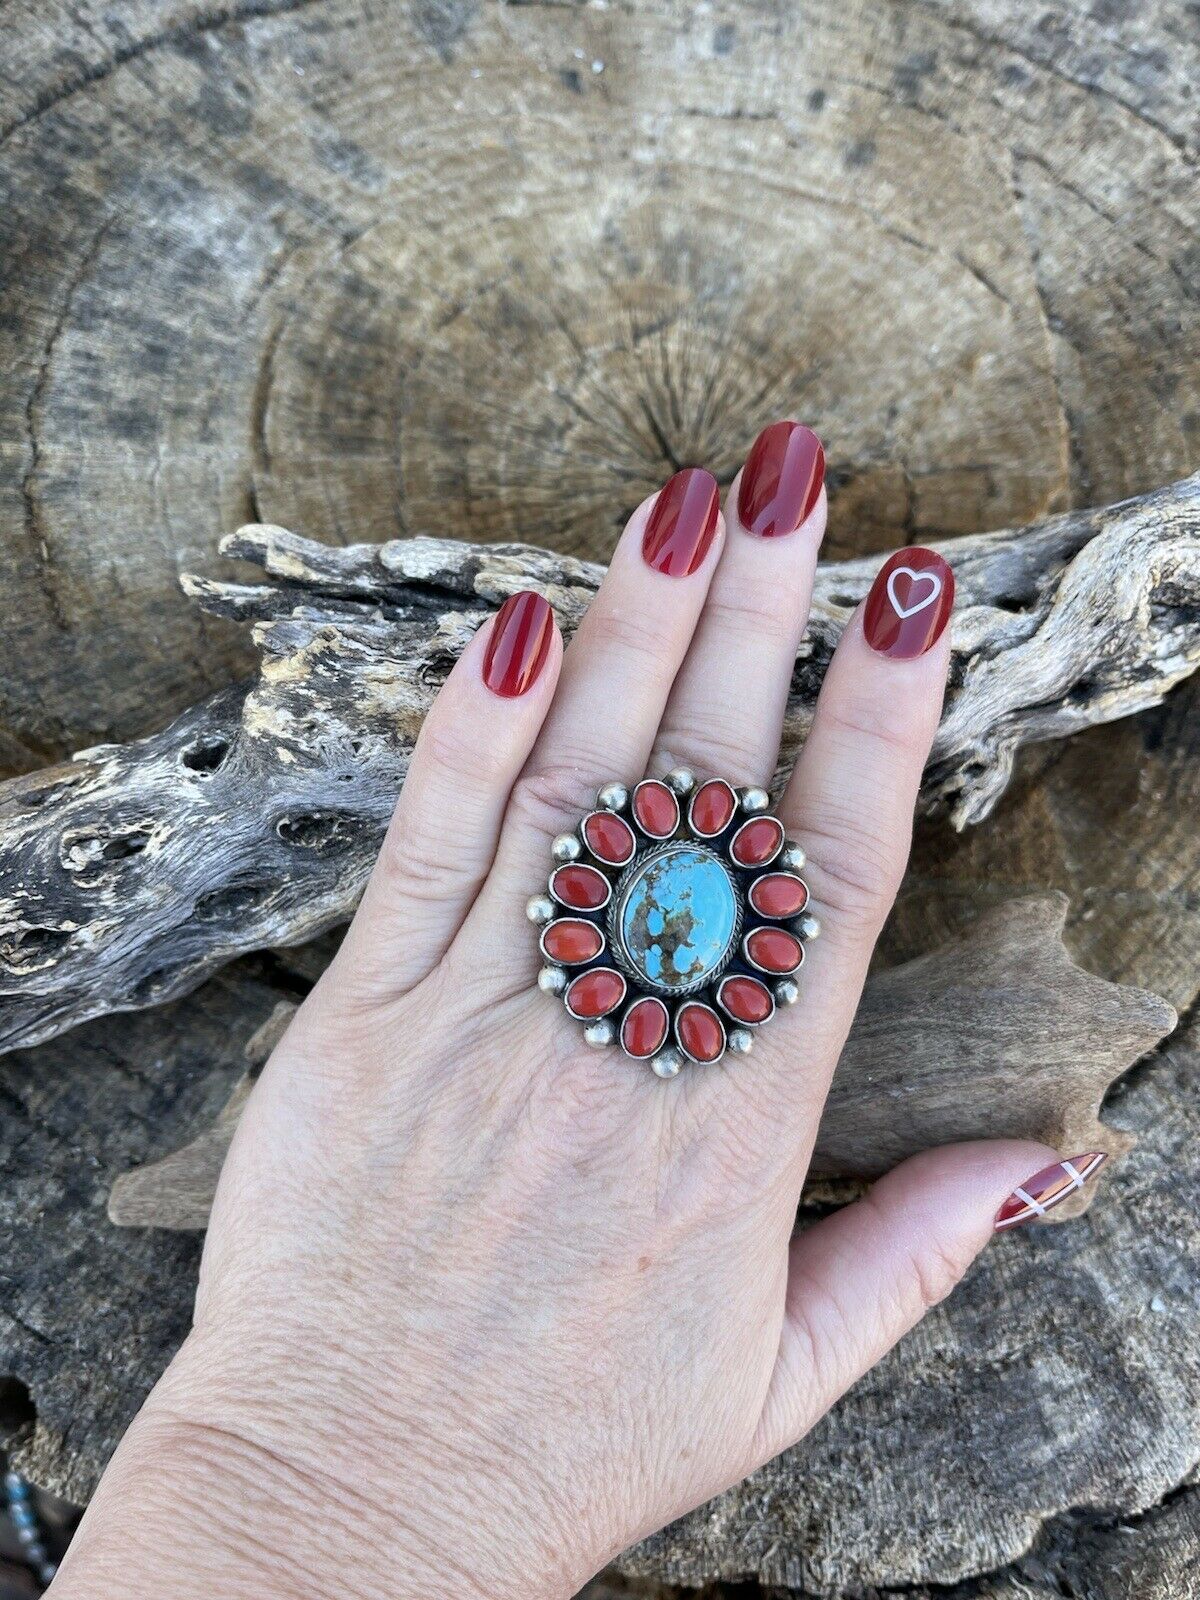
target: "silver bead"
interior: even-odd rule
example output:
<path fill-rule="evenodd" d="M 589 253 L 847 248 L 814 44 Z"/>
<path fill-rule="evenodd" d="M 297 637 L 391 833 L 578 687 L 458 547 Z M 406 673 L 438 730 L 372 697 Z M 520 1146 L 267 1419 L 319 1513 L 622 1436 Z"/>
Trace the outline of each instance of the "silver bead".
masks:
<path fill-rule="evenodd" d="M 651 1059 L 651 1068 L 657 1076 L 663 1079 L 668 1079 L 678 1075 L 683 1065 L 684 1059 L 682 1052 L 674 1046 L 667 1046 Z"/>
<path fill-rule="evenodd" d="M 795 1004 L 799 997 L 799 986 L 793 978 L 783 978 L 774 985 L 773 992 L 776 1003 L 781 1006 L 789 1006 Z"/>
<path fill-rule="evenodd" d="M 582 846 L 577 836 L 572 833 L 564 833 L 557 836 L 553 841 L 551 849 L 554 860 L 558 863 L 564 864 L 576 861 L 582 853 Z"/>
<path fill-rule="evenodd" d="M 696 780 L 691 770 L 684 767 L 677 767 L 668 772 L 663 781 L 677 796 L 684 796 L 690 793 L 695 786 Z"/>
<path fill-rule="evenodd" d="M 797 919 L 796 930 L 802 939 L 813 941 L 818 938 L 820 933 L 820 923 L 817 917 L 811 913 L 805 912 Z"/>
<path fill-rule="evenodd" d="M 526 904 L 526 915 L 529 921 L 537 925 L 543 925 L 553 920 L 556 914 L 556 908 L 553 902 L 546 896 L 534 896 Z"/>
<path fill-rule="evenodd" d="M 748 814 L 762 813 L 768 810 L 770 802 L 769 794 L 764 789 L 756 787 L 744 787 L 739 792 L 741 809 Z"/>
<path fill-rule="evenodd" d="M 747 1029 L 737 1028 L 730 1031 L 727 1037 L 727 1047 L 729 1051 L 743 1055 L 749 1054 L 753 1048 L 754 1042 L 753 1034 Z"/>
<path fill-rule="evenodd" d="M 587 1024 L 582 1033 L 587 1044 L 595 1048 L 603 1048 L 613 1044 L 616 1037 L 614 1024 L 608 1018 L 601 1018 Z"/>
<path fill-rule="evenodd" d="M 793 841 L 786 841 L 779 859 L 779 866 L 782 871 L 799 872 L 805 866 L 806 860 L 805 853 L 799 844 Z"/>
<path fill-rule="evenodd" d="M 629 799 L 629 791 L 624 784 L 617 782 L 611 782 L 604 785 L 598 792 L 597 799 L 598 805 L 601 809 L 618 812 L 625 808 Z"/>
<path fill-rule="evenodd" d="M 537 980 L 538 986 L 544 993 L 552 995 L 562 994 L 567 985 L 567 976 L 562 968 L 554 965 L 546 965 L 540 969 Z"/>

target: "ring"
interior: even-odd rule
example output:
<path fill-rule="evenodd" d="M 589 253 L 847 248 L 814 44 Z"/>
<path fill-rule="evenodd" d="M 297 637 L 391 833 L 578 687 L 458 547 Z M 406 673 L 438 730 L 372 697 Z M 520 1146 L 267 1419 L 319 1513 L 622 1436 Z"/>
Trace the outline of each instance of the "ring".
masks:
<path fill-rule="evenodd" d="M 753 1031 L 799 997 L 795 976 L 820 925 L 809 909 L 809 889 L 799 874 L 805 859 L 802 847 L 787 838 L 764 790 L 711 779 L 699 784 L 688 769 L 678 768 L 661 780 L 606 784 L 575 830 L 554 839 L 548 893 L 529 900 L 526 915 L 540 930 L 540 989 L 561 999 L 569 1015 L 582 1023 L 586 1042 L 600 1048 L 619 1042 L 629 1059 L 649 1062 L 659 1078 L 675 1077 L 685 1063 L 714 1064 L 729 1050 L 743 1055 L 753 1047 Z"/>

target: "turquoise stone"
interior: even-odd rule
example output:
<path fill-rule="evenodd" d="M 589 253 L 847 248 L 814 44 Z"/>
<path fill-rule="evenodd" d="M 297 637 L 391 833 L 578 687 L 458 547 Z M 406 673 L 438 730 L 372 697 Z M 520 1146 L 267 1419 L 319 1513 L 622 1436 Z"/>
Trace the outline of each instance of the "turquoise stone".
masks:
<path fill-rule="evenodd" d="M 662 991 L 684 990 L 715 973 L 725 962 L 738 925 L 739 905 L 733 882 L 720 861 L 708 851 L 681 844 L 649 859 L 634 872 L 621 897 L 619 935 L 628 961 L 649 985 Z"/>

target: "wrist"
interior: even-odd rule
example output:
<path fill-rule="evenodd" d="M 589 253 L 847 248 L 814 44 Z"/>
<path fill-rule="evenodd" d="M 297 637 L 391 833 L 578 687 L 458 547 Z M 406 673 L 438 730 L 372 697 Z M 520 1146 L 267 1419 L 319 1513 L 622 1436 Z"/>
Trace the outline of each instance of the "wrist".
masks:
<path fill-rule="evenodd" d="M 196 1600 L 219 1592 L 225 1600 L 246 1600 L 268 1594 L 275 1600 L 311 1600 L 329 1589 L 336 1573 L 339 1592 L 357 1598 L 389 1592 L 376 1559 L 385 1542 L 375 1537 L 361 1507 L 348 1508 L 336 1484 L 307 1479 L 289 1464 L 233 1431 L 174 1414 L 152 1402 L 128 1432 L 104 1476 L 51 1591 L 52 1600 L 113 1600 L 131 1593 L 153 1595 L 159 1600 Z"/>
<path fill-rule="evenodd" d="M 297 1405 L 287 1431 L 274 1428 L 259 1411 L 233 1400 L 188 1342 L 129 1430 L 104 1476 L 50 1593 L 52 1600 L 120 1600 L 132 1593 L 154 1594 L 157 1600 L 262 1600 L 322 1600 L 334 1588 L 349 1600 L 515 1600 L 567 1600 L 591 1572 L 565 1574 L 562 1550 L 552 1552 L 548 1564 L 561 1570 L 539 1582 L 515 1517 L 487 1518 L 469 1489 L 460 1500 L 453 1470 L 422 1461 L 412 1452 L 392 1463 L 395 1477 L 386 1495 L 349 1469 L 351 1459 L 378 1457 L 374 1441 L 346 1444 L 346 1423 L 328 1414 L 313 1421 L 313 1407 Z M 497 1506 L 505 1506 L 509 1488 L 500 1474 L 487 1473 Z M 325 1450 L 324 1430 L 338 1433 L 338 1448 Z M 278 1415 L 280 1395 L 265 1413 Z"/>

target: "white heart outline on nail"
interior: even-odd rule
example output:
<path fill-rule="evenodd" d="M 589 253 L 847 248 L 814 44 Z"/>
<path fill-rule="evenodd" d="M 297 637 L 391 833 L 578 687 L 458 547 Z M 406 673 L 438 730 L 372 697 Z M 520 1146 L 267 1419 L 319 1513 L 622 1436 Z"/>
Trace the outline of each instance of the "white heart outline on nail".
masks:
<path fill-rule="evenodd" d="M 937 573 L 930 571 L 918 571 L 906 566 L 902 565 L 895 568 L 889 575 L 886 585 L 888 598 L 898 617 L 904 619 L 913 616 L 936 602 L 942 591 L 942 579 Z M 918 602 L 905 607 L 900 604 L 894 588 L 895 582 L 900 575 L 907 575 L 913 582 L 913 588 L 920 581 L 924 580 L 932 586 L 929 594 Z"/>

